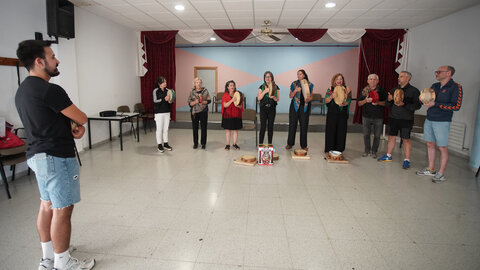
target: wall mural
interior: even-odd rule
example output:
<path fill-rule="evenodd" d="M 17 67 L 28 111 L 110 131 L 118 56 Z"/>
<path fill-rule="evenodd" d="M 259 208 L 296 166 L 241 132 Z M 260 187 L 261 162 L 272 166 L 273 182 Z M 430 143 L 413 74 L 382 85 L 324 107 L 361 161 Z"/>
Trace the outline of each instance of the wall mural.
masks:
<path fill-rule="evenodd" d="M 354 46 L 330 46 L 328 47 L 194 47 L 176 48 L 176 73 L 177 111 L 190 111 L 187 102 L 187 96 L 192 87 L 192 82 L 194 74 L 194 66 L 218 66 L 218 91 L 223 93 L 226 80 L 234 80 L 237 84 L 237 88 L 245 94 L 246 98 L 247 108 L 255 109 L 255 100 L 259 87 L 263 82 L 263 73 L 268 70 L 273 72 L 276 82 L 280 88 L 280 100 L 276 113 L 288 113 L 290 99 L 288 95 L 291 82 L 296 80 L 296 71 L 303 68 L 307 73 L 311 82 L 315 85 L 314 92 L 324 95 L 330 83 L 331 77 L 336 73 L 340 72 L 344 74 L 347 83 L 355 94 L 358 77 L 359 48 Z M 216 93 L 215 89 L 208 89 L 212 97 Z M 320 108 L 313 108 L 312 113 L 319 113 Z"/>

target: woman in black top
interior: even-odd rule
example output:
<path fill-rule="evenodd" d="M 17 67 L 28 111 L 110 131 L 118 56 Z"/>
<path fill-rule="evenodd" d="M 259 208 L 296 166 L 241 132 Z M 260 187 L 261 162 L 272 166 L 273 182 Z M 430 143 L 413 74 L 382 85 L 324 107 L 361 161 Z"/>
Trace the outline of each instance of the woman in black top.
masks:
<path fill-rule="evenodd" d="M 261 123 L 259 139 L 259 143 L 263 145 L 265 133 L 268 124 L 268 144 L 272 144 L 273 138 L 273 132 L 274 124 L 276 113 L 276 107 L 279 100 L 279 87 L 275 83 L 273 73 L 267 70 L 264 74 L 264 83 L 259 87 L 258 92 L 257 99 L 260 103 L 260 119 Z"/>
<path fill-rule="evenodd" d="M 154 110 L 156 126 L 156 132 L 157 148 L 159 152 L 163 153 L 164 149 L 172 151 L 172 147 L 168 143 L 168 131 L 170 119 L 171 105 L 173 102 L 173 94 L 171 99 L 168 95 L 168 91 L 174 91 L 166 88 L 167 82 L 165 77 L 161 76 L 156 80 L 154 87 L 153 94 Z M 163 139 L 163 145 L 161 144 Z"/>

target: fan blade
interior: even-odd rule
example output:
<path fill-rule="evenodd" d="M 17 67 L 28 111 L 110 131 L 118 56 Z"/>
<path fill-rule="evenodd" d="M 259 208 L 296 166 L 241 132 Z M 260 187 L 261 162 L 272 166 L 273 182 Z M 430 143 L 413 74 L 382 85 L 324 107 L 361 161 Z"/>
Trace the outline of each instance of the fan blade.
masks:
<path fill-rule="evenodd" d="M 281 39 L 279 38 L 274 35 L 269 35 L 270 38 L 276 41 L 279 41 Z"/>

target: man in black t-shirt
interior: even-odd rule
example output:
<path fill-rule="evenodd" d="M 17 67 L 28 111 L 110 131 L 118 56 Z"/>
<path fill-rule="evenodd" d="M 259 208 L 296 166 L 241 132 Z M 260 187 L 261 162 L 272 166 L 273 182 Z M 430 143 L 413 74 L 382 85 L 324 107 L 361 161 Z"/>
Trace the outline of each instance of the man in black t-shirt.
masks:
<path fill-rule="evenodd" d="M 399 73 L 398 82 L 398 86 L 390 91 L 387 98 L 386 106 L 391 108 L 391 109 L 388 121 L 389 129 L 389 134 L 387 148 L 387 153 L 378 159 L 378 161 L 385 162 L 392 162 L 392 155 L 396 142 L 396 137 L 400 132 L 400 136 L 403 141 L 403 146 L 404 160 L 402 166 L 405 170 L 411 167 L 410 159 L 412 146 L 410 138 L 410 134 L 413 126 L 414 114 L 416 110 L 420 109 L 421 105 L 419 98 L 420 93 L 418 89 L 410 84 L 412 74 L 406 70 Z"/>
<path fill-rule="evenodd" d="M 384 111 L 385 102 L 387 98 L 387 94 L 384 89 L 378 86 L 379 78 L 377 74 L 369 74 L 367 81 L 368 85 L 363 89 L 359 97 L 358 106 L 363 106 L 362 118 L 364 141 L 365 149 L 363 157 L 370 155 L 374 158 L 377 158 L 377 155 L 383 123 Z M 370 142 L 370 137 L 372 129 L 372 125 L 374 135 L 373 146 Z"/>
<path fill-rule="evenodd" d="M 43 255 L 38 269 L 92 269 L 96 260 L 80 261 L 70 256 L 68 249 L 71 235 L 71 217 L 74 204 L 80 201 L 79 170 L 74 151 L 74 140 L 82 137 L 85 131 L 84 125 L 87 120 L 86 115 L 74 105 L 62 87 L 49 83 L 50 78 L 59 75 L 57 67 L 59 63 L 48 42 L 33 40 L 27 40 L 20 43 L 16 55 L 29 72 L 29 76 L 22 82 L 15 96 L 15 104 L 27 135 L 27 155 L 29 167 L 35 172 L 40 193 L 41 200 L 37 221 L 37 229 L 40 237 Z"/>

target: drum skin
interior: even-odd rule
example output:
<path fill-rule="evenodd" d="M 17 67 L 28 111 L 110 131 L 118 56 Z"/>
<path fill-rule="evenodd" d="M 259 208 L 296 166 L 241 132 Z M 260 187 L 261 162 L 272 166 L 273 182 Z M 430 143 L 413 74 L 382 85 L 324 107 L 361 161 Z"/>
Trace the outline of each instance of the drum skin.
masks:
<path fill-rule="evenodd" d="M 340 106 L 341 105 L 345 102 L 346 98 L 346 88 L 343 86 L 336 86 L 333 91 L 336 95 L 335 99 L 334 97 L 334 102 L 338 105 Z"/>

